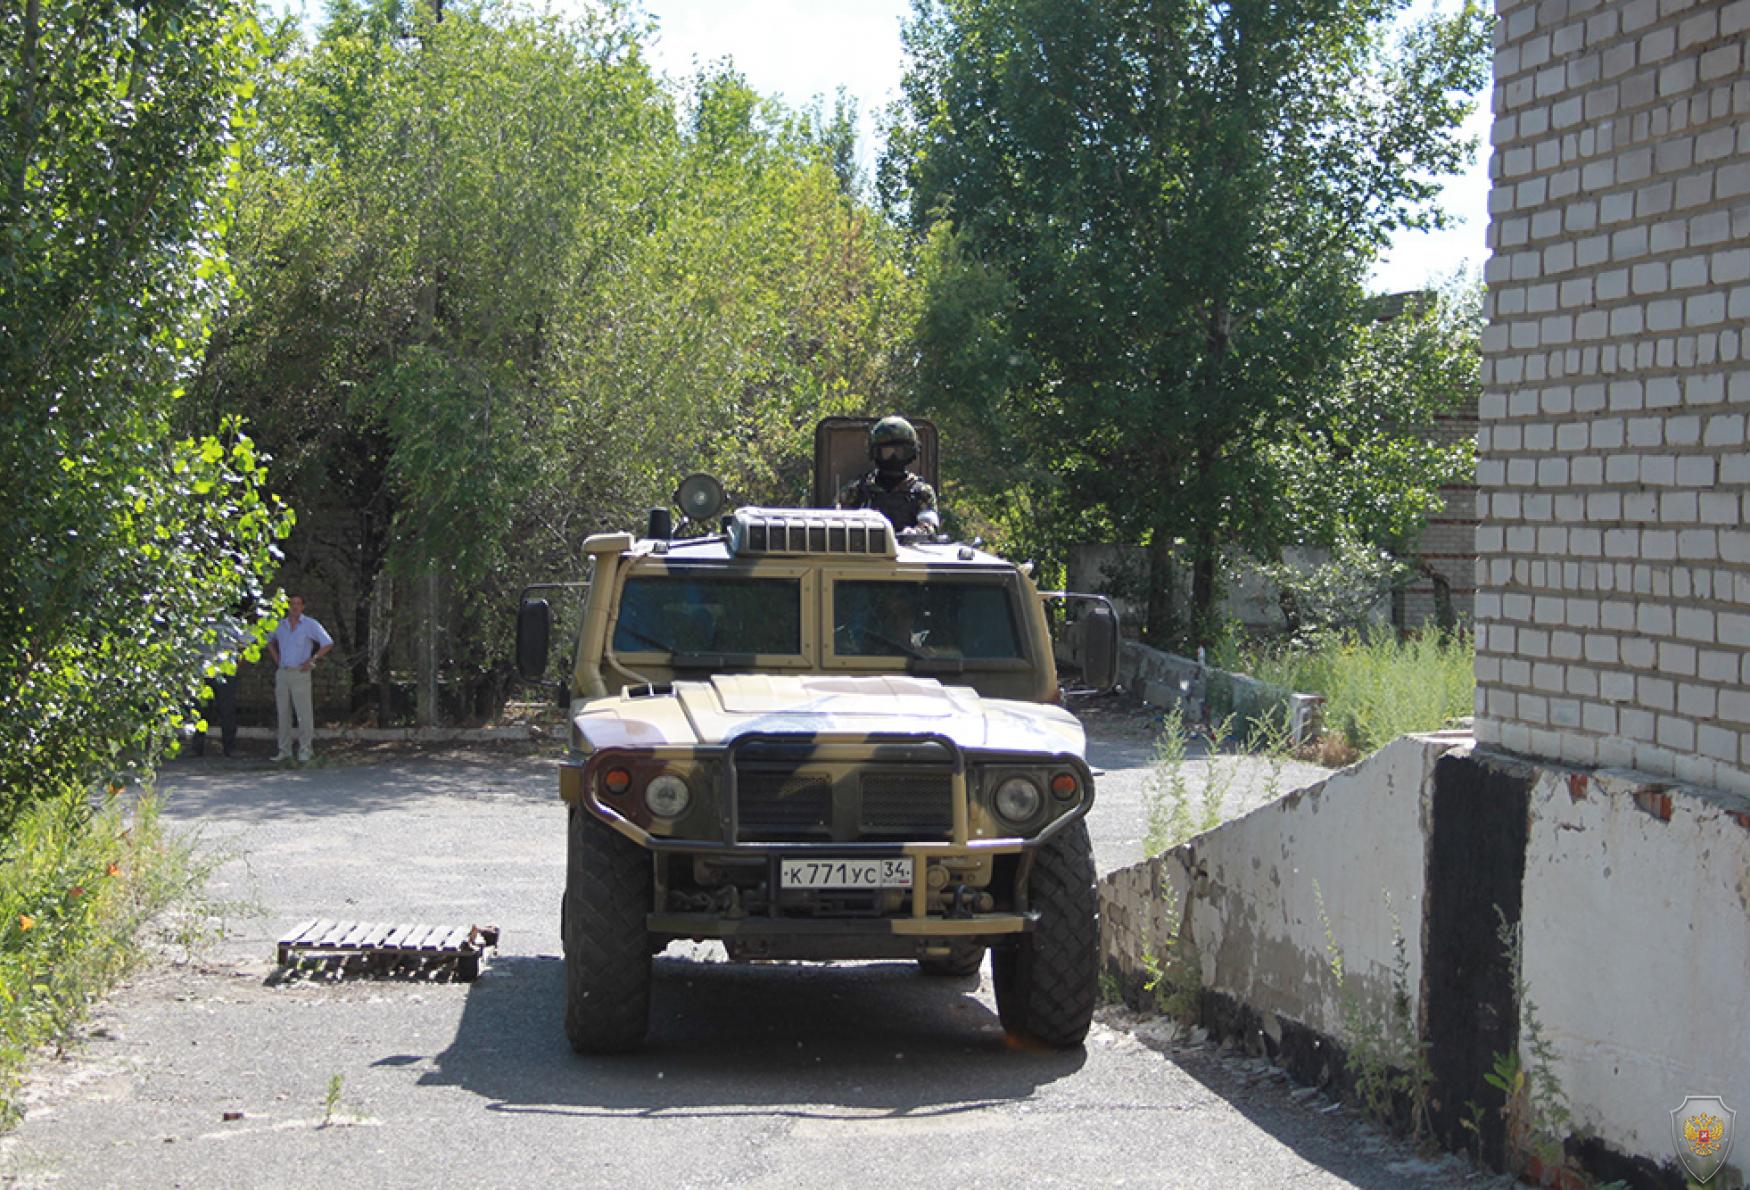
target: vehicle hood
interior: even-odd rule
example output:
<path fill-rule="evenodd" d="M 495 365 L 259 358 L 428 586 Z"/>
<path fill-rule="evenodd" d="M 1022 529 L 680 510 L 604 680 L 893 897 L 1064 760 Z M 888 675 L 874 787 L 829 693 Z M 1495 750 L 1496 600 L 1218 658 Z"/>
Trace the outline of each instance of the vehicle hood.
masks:
<path fill-rule="evenodd" d="M 936 679 L 905 676 L 777 675 L 721 675 L 706 681 L 677 681 L 669 692 L 626 694 L 592 701 L 574 720 L 586 751 L 609 747 L 686 747 L 726 744 L 749 731 L 822 734 L 931 733 L 946 735 L 963 749 L 1083 755 L 1085 742 L 1081 724 L 1063 707 L 983 697 L 970 687 L 944 686 Z"/>

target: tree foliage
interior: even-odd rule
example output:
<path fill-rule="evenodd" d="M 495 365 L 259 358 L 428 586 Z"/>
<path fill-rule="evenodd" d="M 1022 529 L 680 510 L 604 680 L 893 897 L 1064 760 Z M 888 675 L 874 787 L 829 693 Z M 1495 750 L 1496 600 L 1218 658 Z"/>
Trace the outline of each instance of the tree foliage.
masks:
<path fill-rule="evenodd" d="M 1264 446 L 1260 456 L 1268 499 L 1258 503 L 1258 518 L 1268 540 L 1336 548 L 1353 543 L 1381 547 L 1401 556 L 1411 554 L 1428 516 L 1440 508 L 1439 487 L 1462 482 L 1474 467 L 1474 440 L 1433 434 L 1439 419 L 1475 401 L 1480 385 L 1481 290 L 1457 280 L 1445 290 L 1411 297 L 1400 309 L 1361 323 L 1335 383 L 1310 393 L 1305 413 Z"/>
<path fill-rule="evenodd" d="M 518 586 L 569 571 L 586 532 L 631 527 L 690 470 L 714 469 L 743 500 L 801 496 L 814 419 L 881 400 L 909 307 L 899 239 L 854 191 L 846 106 L 795 113 L 756 96 L 729 67 L 710 67 L 677 94 L 650 75 L 636 19 L 612 4 L 561 20 L 490 3 L 338 4 L 311 41 L 288 24 L 276 33 L 259 126 L 242 160 L 243 207 L 231 235 L 243 296 L 219 332 L 199 389 L 208 408 L 246 411 L 289 470 L 299 505 L 349 509 L 359 520 L 353 589 L 407 591 L 414 576 L 437 576 L 452 633 L 444 663 L 477 710 L 490 711 L 509 678 L 507 631 Z M 408 603 L 398 593 L 392 620 L 339 625 L 358 680 L 388 636 L 411 637 Z"/>
<path fill-rule="evenodd" d="M 595 472 L 610 490 L 663 504 L 677 477 L 701 468 L 720 476 L 737 499 L 753 502 L 800 503 L 808 497 L 814 425 L 824 415 L 862 412 L 892 394 L 891 370 L 914 312 L 913 290 L 902 264 L 899 239 L 883 219 L 846 192 L 842 118 L 824 128 L 757 96 L 733 70 L 719 69 L 694 79 L 662 185 L 666 195 L 657 218 L 640 241 L 628 245 L 617 272 L 603 291 L 571 373 L 576 412 L 613 442 Z M 638 509 L 602 500 L 596 506 L 630 516 Z"/>
<path fill-rule="evenodd" d="M 1067 7 L 1044 0 L 920 0 L 906 35 L 911 64 L 883 168 L 882 193 L 926 247 L 927 298 L 917 376 L 920 395 L 979 455 L 983 504 L 1024 506 L 1040 532 L 1146 541 L 1151 555 L 1149 634 L 1159 640 L 1174 634 L 1168 572 L 1176 542 L 1190 544 L 1194 636 L 1209 633 L 1217 555 L 1229 543 L 1270 550 L 1284 522 L 1259 510 L 1274 501 L 1268 445 L 1317 420 L 1323 395 L 1340 386 L 1365 312 L 1361 282 L 1372 256 L 1397 230 L 1435 225 L 1438 176 L 1456 170 L 1472 147 L 1454 135 L 1486 70 L 1486 19 L 1475 5 L 1424 23 L 1394 45 L 1386 31 L 1402 0 L 1125 0 Z"/>
<path fill-rule="evenodd" d="M 109 778 L 129 762 L 149 762 L 199 696 L 215 621 L 234 603 L 259 596 L 282 512 L 262 494 L 263 462 L 234 420 L 181 436 L 172 429 L 176 399 L 201 358 L 209 321 L 229 282 L 221 241 L 230 204 L 226 185 L 245 111 L 255 29 L 247 6 L 227 0 L 165 0 L 145 5 L 89 0 L 25 0 L 0 15 L 0 57 L 8 79 L 0 135 L 0 511 L 6 549 L 0 553 L 0 816 L 8 820 L 28 800 Z"/>

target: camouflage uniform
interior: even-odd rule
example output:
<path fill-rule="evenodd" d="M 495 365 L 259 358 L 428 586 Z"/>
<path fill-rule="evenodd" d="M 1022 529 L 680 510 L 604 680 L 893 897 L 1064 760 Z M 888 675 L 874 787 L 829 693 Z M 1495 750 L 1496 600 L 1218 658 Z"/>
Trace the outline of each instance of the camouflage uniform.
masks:
<path fill-rule="evenodd" d="M 874 468 L 840 490 L 836 503 L 840 509 L 871 508 L 884 514 L 899 532 L 918 527 L 920 513 L 936 509 L 936 498 L 932 487 L 916 475 L 909 472 L 899 472 L 897 483 L 890 487 L 884 482 L 883 472 Z"/>

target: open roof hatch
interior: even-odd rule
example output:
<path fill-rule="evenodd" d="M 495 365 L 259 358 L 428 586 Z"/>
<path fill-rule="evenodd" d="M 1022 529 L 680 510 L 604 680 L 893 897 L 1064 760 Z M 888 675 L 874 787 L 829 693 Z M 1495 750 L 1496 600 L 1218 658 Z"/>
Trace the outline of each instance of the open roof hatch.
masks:
<path fill-rule="evenodd" d="M 815 431 L 813 507 L 832 508 L 840 490 L 873 467 L 869 455 L 869 432 L 878 419 L 867 417 L 828 417 L 819 422 Z M 919 435 L 919 456 L 910 469 L 939 492 L 938 466 L 939 462 L 937 430 L 932 421 L 907 417 Z"/>

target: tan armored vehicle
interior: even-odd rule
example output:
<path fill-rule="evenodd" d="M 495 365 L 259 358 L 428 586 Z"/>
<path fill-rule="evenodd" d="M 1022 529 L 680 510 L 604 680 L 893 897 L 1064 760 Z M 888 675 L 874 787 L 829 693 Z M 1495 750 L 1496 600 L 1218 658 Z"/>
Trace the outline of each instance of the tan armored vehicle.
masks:
<path fill-rule="evenodd" d="M 560 792 L 569 809 L 568 872 L 562 908 L 568 1038 L 580 1053 L 634 1048 L 646 1033 L 653 954 L 675 939 L 720 939 L 733 959 L 915 959 L 927 974 L 971 975 L 989 949 L 1000 1020 L 1009 1032 L 1059 1047 L 1082 1042 L 1096 1001 L 1097 935 L 1094 871 L 1084 818 L 1095 794 L 1079 722 L 1062 707 L 1045 600 L 1084 598 L 1038 592 L 1024 570 L 971 546 L 919 535 L 898 536 L 880 512 L 741 507 L 707 535 L 673 538 L 660 509 L 646 538 L 616 532 L 587 539 L 590 572 L 569 683 L 570 751 L 560 770 Z M 1076 623 L 1090 685 L 1112 684 L 1118 625 L 1108 603 L 1091 600 Z M 525 676 L 538 677 L 548 661 L 549 605 L 526 594 L 519 614 L 518 659 Z M 716 516 L 710 482 L 697 476 L 676 495 L 697 522 Z"/>

